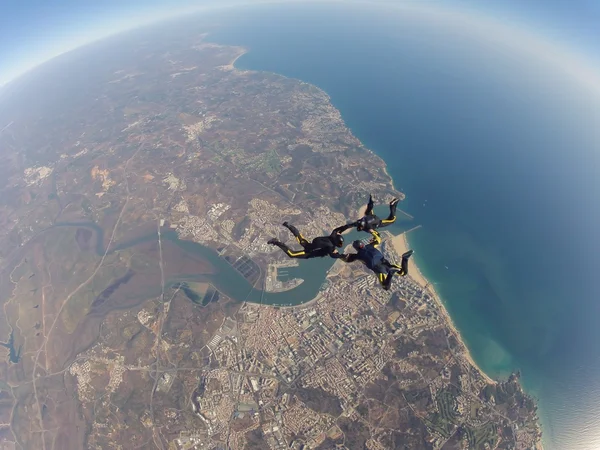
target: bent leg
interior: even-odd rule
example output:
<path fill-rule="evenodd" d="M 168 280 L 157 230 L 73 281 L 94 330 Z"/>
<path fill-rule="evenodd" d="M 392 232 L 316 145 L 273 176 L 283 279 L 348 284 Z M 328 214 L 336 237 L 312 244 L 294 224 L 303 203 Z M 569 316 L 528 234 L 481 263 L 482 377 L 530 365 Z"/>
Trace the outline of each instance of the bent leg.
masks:
<path fill-rule="evenodd" d="M 393 217 L 389 217 L 381 220 L 379 225 L 378 228 L 382 228 L 388 226 L 392 224 L 396 221 L 396 217 L 394 215 Z"/>
<path fill-rule="evenodd" d="M 365 212 L 365 216 L 368 216 L 373 215 L 374 201 L 372 197 L 372 195 L 370 195 L 367 207 Z"/>
<path fill-rule="evenodd" d="M 380 245 L 382 241 L 380 234 L 375 230 L 370 230 L 369 232 L 371 233 L 373 237 L 372 240 L 373 245 L 376 247 Z"/>
<path fill-rule="evenodd" d="M 284 226 L 290 230 L 290 231 L 295 237 L 299 243 L 301 245 L 304 247 L 310 243 L 306 240 L 295 226 L 288 224 L 288 222 L 284 222 L 283 226 Z"/>
<path fill-rule="evenodd" d="M 284 244 L 281 244 L 279 247 L 291 258 L 295 258 L 306 259 L 307 255 L 306 251 L 303 250 L 299 251 L 295 251 L 290 248 Z"/>
<path fill-rule="evenodd" d="M 402 276 L 406 274 L 402 266 L 400 266 L 394 263 L 389 262 L 388 260 L 384 260 L 383 264 L 389 269 L 390 273 L 397 273 Z"/>
<path fill-rule="evenodd" d="M 300 251 L 294 251 L 288 248 L 289 249 L 285 250 L 286 254 L 291 258 L 307 259 L 308 257 L 308 255 L 304 250 Z"/>
<path fill-rule="evenodd" d="M 270 240 L 269 243 L 278 247 L 283 251 L 291 258 L 296 258 L 305 259 L 308 257 L 306 251 L 303 250 L 299 251 L 295 251 L 290 248 L 285 244 L 275 240 Z"/>
<path fill-rule="evenodd" d="M 384 261 L 378 265 L 374 270 L 378 278 L 378 280 L 381 285 L 385 290 L 389 290 L 391 283 L 393 275 L 395 271 L 386 260 L 382 260 Z"/>
<path fill-rule="evenodd" d="M 408 273 L 408 258 L 403 258 L 401 262 L 401 268 L 400 275 L 402 276 L 406 276 Z"/>
<path fill-rule="evenodd" d="M 389 216 L 385 219 L 381 220 L 381 222 L 380 227 L 384 227 L 389 225 L 395 222 L 396 220 L 396 212 L 398 201 L 396 198 L 391 201 L 389 205 L 390 207 L 390 212 Z"/>
<path fill-rule="evenodd" d="M 408 261 L 410 257 L 413 253 L 413 250 L 409 250 L 402 255 L 401 268 L 401 272 L 399 273 L 403 276 L 404 276 L 408 274 Z"/>
<path fill-rule="evenodd" d="M 398 264 L 390 263 L 388 260 L 384 261 L 385 266 L 390 270 L 390 273 L 397 273 L 401 276 L 406 276 L 408 273 L 408 257 L 403 257 L 400 266 L 396 265 Z"/>
<path fill-rule="evenodd" d="M 387 275 L 382 283 L 382 285 L 385 290 L 389 290 L 391 286 L 392 278 L 394 274 L 394 271 L 390 271 Z"/>

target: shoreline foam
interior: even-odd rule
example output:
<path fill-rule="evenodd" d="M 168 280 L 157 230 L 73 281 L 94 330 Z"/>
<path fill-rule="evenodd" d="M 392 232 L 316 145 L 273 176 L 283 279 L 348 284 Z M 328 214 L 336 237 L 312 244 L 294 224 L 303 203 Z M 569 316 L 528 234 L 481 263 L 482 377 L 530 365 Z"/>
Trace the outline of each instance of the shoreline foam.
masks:
<path fill-rule="evenodd" d="M 424 276 L 416 264 L 413 257 L 409 261 L 409 276 L 418 284 L 429 292 L 436 303 L 447 325 L 451 331 L 464 348 L 462 355 L 480 374 L 489 384 L 497 384 L 498 383 L 485 373 L 474 360 L 458 329 L 457 329 L 442 300 L 432 285 Z M 401 255 L 409 249 L 406 233 L 405 232 L 395 236 L 390 240 L 398 254 Z"/>

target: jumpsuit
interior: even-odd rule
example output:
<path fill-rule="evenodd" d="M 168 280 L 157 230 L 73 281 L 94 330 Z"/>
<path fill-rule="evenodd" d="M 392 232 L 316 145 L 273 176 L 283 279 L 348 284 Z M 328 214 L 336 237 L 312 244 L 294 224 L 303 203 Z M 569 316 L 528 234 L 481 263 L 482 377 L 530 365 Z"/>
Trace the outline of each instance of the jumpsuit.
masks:
<path fill-rule="evenodd" d="M 329 256 L 333 258 L 341 258 L 343 255 L 337 252 L 335 243 L 337 239 L 341 238 L 342 233 L 353 226 L 349 224 L 334 229 L 329 236 L 316 237 L 310 242 L 301 234 L 295 226 L 286 224 L 287 222 L 283 225 L 289 229 L 296 238 L 298 242 L 302 247 L 302 250 L 293 250 L 285 244 L 276 240 L 268 241 L 280 248 L 291 258 L 308 259 L 312 258 Z"/>
<path fill-rule="evenodd" d="M 412 253 L 412 251 L 404 254 L 401 263 L 401 267 L 388 261 L 377 247 L 381 244 L 381 237 L 377 231 L 372 230 L 373 240 L 372 242 L 357 250 L 356 254 L 348 254 L 344 256 L 344 261 L 349 263 L 355 261 L 360 261 L 377 274 L 380 283 L 387 291 L 390 287 L 393 275 L 397 273 L 401 276 L 406 276 L 408 273 L 408 259 Z"/>
<path fill-rule="evenodd" d="M 398 202 L 396 199 L 390 202 L 390 215 L 385 219 L 381 219 L 373 213 L 374 202 L 372 196 L 370 196 L 364 217 L 355 222 L 353 226 L 359 227 L 363 223 L 362 227 L 358 231 L 370 231 L 390 225 L 396 221 L 396 211 Z"/>

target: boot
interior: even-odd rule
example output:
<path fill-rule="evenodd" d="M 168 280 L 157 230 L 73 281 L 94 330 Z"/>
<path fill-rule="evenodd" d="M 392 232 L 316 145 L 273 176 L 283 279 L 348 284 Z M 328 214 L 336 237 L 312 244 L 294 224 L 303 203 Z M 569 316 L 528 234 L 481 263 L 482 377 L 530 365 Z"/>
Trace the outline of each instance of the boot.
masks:
<path fill-rule="evenodd" d="M 414 252 L 414 250 L 408 250 L 408 251 L 402 254 L 402 259 L 403 259 L 407 258 L 406 259 L 410 258 Z"/>
<path fill-rule="evenodd" d="M 409 250 L 402 255 L 401 268 L 401 275 L 404 276 L 408 274 L 408 261 L 410 257 L 414 252 L 413 250 Z"/>

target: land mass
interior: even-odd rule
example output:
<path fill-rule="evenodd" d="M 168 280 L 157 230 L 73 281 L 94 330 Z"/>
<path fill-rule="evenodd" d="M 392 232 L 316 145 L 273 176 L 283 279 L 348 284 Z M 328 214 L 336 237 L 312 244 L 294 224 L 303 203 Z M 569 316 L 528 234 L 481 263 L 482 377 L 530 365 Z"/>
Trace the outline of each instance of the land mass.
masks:
<path fill-rule="evenodd" d="M 0 299 L 4 312 L 0 321 L 0 341 L 20 350 L 17 362 L 7 346 L 0 347 L 0 441 L 5 448 L 39 449 L 120 448 L 348 448 L 529 448 L 541 442 L 534 401 L 522 391 L 516 375 L 495 383 L 477 369 L 437 298 L 417 275 L 397 280 L 389 292 L 381 290 L 361 265 L 335 263 L 323 288 L 311 303 L 293 308 L 272 308 L 229 297 L 210 283 L 217 265 L 166 240 L 167 231 L 210 248 L 256 288 L 283 291 L 291 286 L 276 281 L 269 264 L 287 261 L 281 252 L 265 243 L 272 236 L 292 242 L 281 222 L 294 222 L 307 237 L 321 235 L 350 220 L 370 192 L 382 203 L 403 195 L 395 190 L 382 160 L 356 140 L 322 89 L 274 74 L 235 70 L 233 63 L 246 49 L 210 43 L 194 24 L 164 25 L 107 40 L 57 58 L 3 89 L 0 108 Z M 398 259 L 397 249 L 384 245 L 388 258 Z"/>

